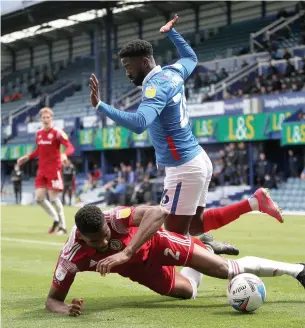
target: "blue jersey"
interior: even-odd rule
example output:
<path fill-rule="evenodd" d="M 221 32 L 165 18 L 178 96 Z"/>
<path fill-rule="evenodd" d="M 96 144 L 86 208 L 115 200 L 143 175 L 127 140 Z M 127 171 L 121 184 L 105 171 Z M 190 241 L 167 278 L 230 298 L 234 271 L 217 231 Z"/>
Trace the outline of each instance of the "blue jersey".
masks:
<path fill-rule="evenodd" d="M 150 107 L 156 111 L 157 115 L 154 121 L 147 128 L 150 138 L 156 152 L 157 164 L 165 166 L 178 166 L 192 159 L 199 153 L 201 148 L 198 143 L 192 132 L 192 128 L 189 120 L 186 103 L 184 82 L 183 75 L 183 66 L 179 63 L 169 66 L 162 67 L 158 66 L 152 71 L 149 74 L 144 81 L 143 86 L 142 104 L 146 107 Z"/>
<path fill-rule="evenodd" d="M 147 129 L 152 143 L 155 149 L 157 162 L 160 165 L 168 167 L 180 165 L 189 161 L 198 155 L 201 150 L 197 140 L 193 135 L 187 111 L 184 86 L 184 82 L 194 69 L 197 63 L 197 58 L 194 52 L 181 36 L 174 29 L 167 34 L 175 45 L 181 57 L 175 64 L 163 67 L 157 66 L 147 75 L 143 82 L 143 88 L 142 101 L 136 113 L 129 113 L 120 111 L 102 102 L 99 102 L 97 109 L 105 114 L 117 123 L 137 133 L 141 133 Z"/>

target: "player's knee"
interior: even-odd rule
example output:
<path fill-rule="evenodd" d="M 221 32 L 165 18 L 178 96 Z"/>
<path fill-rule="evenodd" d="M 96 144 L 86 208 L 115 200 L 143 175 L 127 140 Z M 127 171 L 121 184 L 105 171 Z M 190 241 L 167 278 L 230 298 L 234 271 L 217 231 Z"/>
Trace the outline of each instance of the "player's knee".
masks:
<path fill-rule="evenodd" d="M 50 192 L 49 194 L 49 198 L 51 203 L 58 203 L 56 202 L 60 201 L 59 194 L 54 192 Z"/>
<path fill-rule="evenodd" d="M 193 299 L 196 297 L 197 293 L 197 289 L 196 287 L 195 297 L 194 296 L 194 292 L 192 287 L 191 286 L 188 288 L 183 289 L 185 290 L 178 290 L 180 291 L 174 290 L 167 295 L 164 296 L 168 296 L 181 299 Z"/>
<path fill-rule="evenodd" d="M 39 205 L 40 204 L 44 201 L 45 197 L 42 195 L 36 195 L 36 201 Z"/>

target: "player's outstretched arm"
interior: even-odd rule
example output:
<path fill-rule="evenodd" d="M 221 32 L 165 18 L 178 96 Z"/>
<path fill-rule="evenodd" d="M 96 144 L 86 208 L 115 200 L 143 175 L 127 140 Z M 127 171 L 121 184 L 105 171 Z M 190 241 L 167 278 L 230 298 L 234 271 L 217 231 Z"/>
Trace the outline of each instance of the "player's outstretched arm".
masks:
<path fill-rule="evenodd" d="M 50 289 L 49 294 L 45 303 L 45 307 L 48 312 L 50 312 L 72 316 L 77 316 L 81 314 L 82 313 L 83 303 L 83 299 L 81 298 L 73 299 L 71 303 L 72 304 L 68 304 L 64 303 L 64 301 L 67 295 L 68 291 L 63 291 L 58 289 L 52 285 Z"/>
<path fill-rule="evenodd" d="M 38 148 L 38 146 L 33 152 L 27 155 L 21 156 L 23 157 L 18 158 L 17 163 L 20 166 L 27 162 L 27 161 L 38 157 L 39 153 Z"/>
<path fill-rule="evenodd" d="M 90 93 L 91 102 L 92 106 L 96 108 L 98 112 L 100 112 L 104 114 L 118 124 L 138 134 L 140 134 L 145 131 L 150 124 L 154 121 L 157 116 L 157 111 L 153 108 L 142 103 L 139 107 L 136 113 L 130 113 L 119 110 L 105 103 L 100 100 L 99 87 L 99 83 L 95 75 L 93 73 L 90 78 L 91 84 L 90 82 L 91 95 Z"/>
<path fill-rule="evenodd" d="M 168 214 L 167 210 L 160 206 L 141 206 L 136 208 L 131 225 L 139 227 L 135 235 L 128 245 L 123 251 L 108 257 L 98 262 L 96 270 L 103 275 L 110 272 L 113 267 L 120 265 L 128 261 L 141 247 L 144 243 L 153 237 L 153 236 L 163 224 Z"/>
<path fill-rule="evenodd" d="M 176 62 L 176 66 L 182 74 L 184 79 L 187 79 L 196 67 L 198 60 L 196 55 L 194 51 L 178 32 L 174 28 L 174 27 L 179 17 L 175 14 L 174 18 L 161 28 L 160 31 L 162 33 L 166 33 L 170 39 L 176 47 L 181 58 Z"/>

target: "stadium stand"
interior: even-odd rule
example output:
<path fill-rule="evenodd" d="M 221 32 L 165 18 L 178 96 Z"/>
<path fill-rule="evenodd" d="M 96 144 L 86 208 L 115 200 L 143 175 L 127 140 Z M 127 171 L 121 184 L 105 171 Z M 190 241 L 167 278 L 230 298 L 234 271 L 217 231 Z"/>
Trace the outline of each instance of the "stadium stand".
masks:
<path fill-rule="evenodd" d="M 305 205 L 304 201 L 305 197 L 305 181 L 298 178 L 288 178 L 287 182 L 280 185 L 280 188 L 271 190 L 274 199 L 284 210 L 291 211 L 305 211 Z"/>
<path fill-rule="evenodd" d="M 226 12 L 226 3 L 208 3 L 197 8 L 188 8 L 186 4 L 181 5 L 179 12 L 180 19 L 179 29 L 196 51 L 200 62 L 192 77 L 187 81 L 187 99 L 189 105 L 198 105 L 213 100 L 231 99 L 304 90 L 304 62 L 305 48 L 298 45 L 302 42 L 303 25 L 296 20 L 289 24 L 289 33 L 283 37 L 283 29 L 270 34 L 271 41 L 276 44 L 276 50 L 266 45 L 263 52 L 251 53 L 250 34 L 263 35 L 267 31 L 272 31 L 275 21 L 279 25 L 303 11 L 294 12 L 297 1 L 280 4 L 270 0 L 266 5 L 264 17 L 262 16 L 260 3 L 252 2 L 232 2 L 230 24 Z M 88 79 L 91 72 L 95 71 L 97 63 L 102 63 L 101 74 L 101 93 L 105 93 L 104 87 L 107 83 L 105 37 L 91 29 L 87 31 L 85 25 L 64 39 L 60 37 L 54 41 L 53 50 L 57 60 L 50 65 L 50 56 L 48 47 L 37 39 L 33 45 L 32 54 L 18 40 L 14 42 L 18 47 L 16 53 L 15 71 L 11 72 L 10 52 L 6 49 L 2 49 L 2 104 L 1 117 L 6 120 L 8 115 L 18 111 L 26 113 L 32 101 L 42 98 L 41 106 L 46 104 L 46 98 L 53 109 L 56 119 L 68 119 L 76 120 L 94 114 L 89 101 Z M 157 62 L 162 65 L 173 62 L 177 57 L 177 53 L 168 40 L 156 32 L 164 20 L 160 15 L 152 17 L 156 7 L 141 8 L 143 15 L 143 25 L 140 29 L 137 23 L 128 21 L 128 13 L 122 14 L 118 13 L 114 16 L 117 23 L 113 39 L 113 49 L 116 53 L 123 44 L 140 36 L 152 42 Z M 112 57 L 112 103 L 123 110 L 134 110 L 141 99 L 141 91 L 133 87 L 127 79 L 117 57 Z M 209 197 L 209 205 L 218 206 L 221 198 L 236 200 L 253 190 L 237 179 L 225 181 L 225 187 L 221 184 L 212 187 Z M 34 143 L 34 134 L 19 135 L 8 138 L 1 133 L 1 140 L 8 145 Z M 98 190 L 87 190 L 84 194 L 85 199 L 99 199 L 104 191 L 101 185 Z M 17 90 L 21 95 L 21 99 L 4 102 L 5 95 L 12 96 Z M 78 177 L 78 185 L 82 190 L 87 180 L 87 175 L 82 173 Z M 37 110 L 31 117 L 24 115 L 19 123 L 24 123 L 23 119 L 38 122 Z M 287 72 L 287 53 L 291 54 L 290 61 L 296 72 Z M 96 54 L 94 43 L 96 38 L 100 46 L 100 53 Z M 277 72 L 275 78 L 270 70 L 270 59 Z M 76 134 L 73 128 L 66 127 L 66 132 L 70 135 Z M 154 201 L 160 196 L 160 188 L 156 187 Z M 285 10 L 288 16 L 283 19 L 280 14 L 281 10 Z M 195 22 L 198 15 L 200 26 L 196 26 Z M 281 182 L 279 190 L 285 187 L 285 183 Z M 58 95 L 58 89 L 67 88 Z M 285 209 L 293 209 L 290 205 Z M 96 55 L 101 57 L 96 61 Z M 303 208 L 297 204 L 296 208 Z"/>

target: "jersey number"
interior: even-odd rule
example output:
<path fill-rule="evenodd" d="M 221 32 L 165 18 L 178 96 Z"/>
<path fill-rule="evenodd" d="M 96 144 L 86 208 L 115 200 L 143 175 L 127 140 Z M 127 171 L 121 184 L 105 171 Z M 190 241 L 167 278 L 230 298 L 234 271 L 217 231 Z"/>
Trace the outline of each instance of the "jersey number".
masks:
<path fill-rule="evenodd" d="M 184 86 L 182 86 L 182 91 L 180 105 L 180 125 L 182 128 L 186 126 L 187 125 L 189 120 L 186 103 L 186 99 L 184 90 Z"/>
<path fill-rule="evenodd" d="M 63 188 L 62 187 L 62 181 L 58 180 L 51 180 L 52 186 L 52 188 L 57 189 Z"/>
<path fill-rule="evenodd" d="M 178 250 L 175 254 L 170 248 L 166 248 L 164 251 L 164 255 L 166 256 L 170 255 L 171 256 L 176 260 L 179 260 L 180 254 L 180 253 Z"/>

